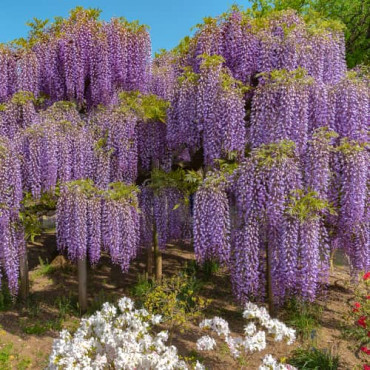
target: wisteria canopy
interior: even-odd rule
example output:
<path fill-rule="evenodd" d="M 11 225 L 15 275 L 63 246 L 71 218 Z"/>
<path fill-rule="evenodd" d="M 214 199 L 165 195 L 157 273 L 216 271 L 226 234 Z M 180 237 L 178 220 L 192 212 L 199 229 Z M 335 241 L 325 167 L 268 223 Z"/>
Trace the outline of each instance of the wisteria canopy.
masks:
<path fill-rule="evenodd" d="M 12 294 L 17 295 L 20 259 L 26 252 L 23 198 L 30 195 L 36 202 L 48 193 L 57 198 L 57 242 L 59 250 L 74 262 L 86 257 L 94 266 L 105 252 L 125 273 L 138 253 L 150 249 L 154 239 L 163 250 L 170 241 L 191 240 L 198 261 L 216 260 L 228 269 L 236 298 L 241 302 L 267 298 L 269 288 L 276 305 L 293 295 L 313 301 L 327 282 L 331 253 L 340 248 L 349 256 L 353 275 L 370 268 L 369 152 L 368 141 L 369 108 L 369 75 L 359 67 L 347 71 L 343 31 L 334 21 L 308 22 L 291 9 L 258 17 L 234 7 L 220 17 L 204 19 L 192 37 L 185 37 L 174 50 L 164 51 L 152 58 L 149 32 L 145 26 L 119 18 L 107 22 L 99 20 L 99 12 L 93 9 L 75 8 L 67 19 L 58 18 L 51 24 L 36 22 L 28 38 L 0 47 L 0 278 L 5 278 Z"/>

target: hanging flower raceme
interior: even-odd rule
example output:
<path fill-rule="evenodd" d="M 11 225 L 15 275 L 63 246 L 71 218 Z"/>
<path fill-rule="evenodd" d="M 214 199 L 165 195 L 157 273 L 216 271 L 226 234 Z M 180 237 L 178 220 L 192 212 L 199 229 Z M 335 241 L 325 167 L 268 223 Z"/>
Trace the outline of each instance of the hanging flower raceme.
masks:
<path fill-rule="evenodd" d="M 266 283 L 265 278 L 268 264 L 271 272 L 273 293 L 277 302 L 284 294 L 284 279 L 281 274 L 280 266 L 284 258 L 284 246 L 282 242 L 283 232 L 281 220 L 284 214 L 287 197 L 291 191 L 301 187 L 301 177 L 298 157 L 294 143 L 290 141 L 283 141 L 263 146 L 252 151 L 251 156 L 242 163 L 234 175 L 235 182 L 233 187 L 237 201 L 237 210 L 239 217 L 239 223 L 234 231 L 231 266 L 233 287 L 236 295 L 240 301 L 245 302 L 252 295 L 264 295 Z"/>
<path fill-rule="evenodd" d="M 198 189 L 195 194 L 193 222 L 193 230 L 194 248 L 197 260 L 202 263 L 206 261 L 215 259 L 219 261 L 223 264 L 228 264 L 230 259 L 230 219 L 229 204 L 226 190 L 227 182 L 225 177 L 219 173 L 208 172 L 206 177 L 201 185 Z"/>
<path fill-rule="evenodd" d="M 305 299 L 312 301 L 316 298 L 321 283 L 328 283 L 321 278 L 327 278 L 329 267 L 329 256 L 330 252 L 329 248 L 327 231 L 324 226 L 323 214 L 333 211 L 327 201 L 319 198 L 318 193 L 311 191 L 305 192 L 301 190 L 293 191 L 289 199 L 286 210 L 286 215 L 283 222 L 282 251 L 280 263 L 278 267 L 282 276 L 281 281 L 284 294 L 294 296 L 298 295 Z"/>
<path fill-rule="evenodd" d="M 194 40 L 192 40 L 192 44 L 189 49 L 191 60 L 191 66 L 194 68 L 195 72 L 199 72 L 202 63 L 202 59 L 198 58 L 202 55 L 207 55 L 211 56 L 218 55 L 222 55 L 223 47 L 223 38 L 222 31 L 219 25 L 219 20 L 216 18 L 206 17 L 203 24 L 197 25 L 198 29 L 194 36 Z"/>
<path fill-rule="evenodd" d="M 162 51 L 156 55 L 151 65 L 150 84 L 149 92 L 156 95 L 165 100 L 171 101 L 175 90 L 175 85 L 177 73 L 176 69 L 174 53 L 169 51 Z"/>
<path fill-rule="evenodd" d="M 139 248 L 140 234 L 140 222 L 138 208 L 137 190 L 135 186 L 117 182 L 110 184 L 107 191 L 103 192 L 102 227 L 102 245 L 104 249 L 109 252 L 112 262 L 119 265 L 123 272 L 127 272 L 131 262 L 136 256 Z"/>
<path fill-rule="evenodd" d="M 346 69 L 343 28 L 338 22 L 317 19 L 313 22 L 304 19 L 293 10 L 289 10 L 269 12 L 262 16 L 250 10 L 242 11 L 236 6 L 232 6 L 230 11 L 217 18 L 205 18 L 203 23 L 197 26 L 198 28 L 193 38 L 184 39 L 175 50 L 178 54 L 178 64 L 183 67 L 187 65 L 193 67 L 196 72 L 200 71 L 201 62 L 198 57 L 203 54 L 214 55 L 221 55 L 224 59 L 224 66 L 228 67 L 233 77 L 245 83 L 251 83 L 256 73 L 269 72 L 278 69 L 285 69 L 291 71 L 300 67 L 307 69 L 309 75 L 321 83 L 330 84 L 336 83 L 344 76 Z"/>
<path fill-rule="evenodd" d="M 13 52 L 8 46 L 0 45 L 0 102 L 4 102 L 8 100 L 12 94 L 16 91 L 16 60 L 15 56 Z"/>
<path fill-rule="evenodd" d="M 38 122 L 38 114 L 35 109 L 35 99 L 33 94 L 27 91 L 21 91 L 14 94 L 8 102 L 0 105 L 0 135 L 13 139 L 19 131 Z"/>
<path fill-rule="evenodd" d="M 149 34 L 146 27 L 134 22 L 130 23 L 122 18 L 116 19 L 106 22 L 99 20 L 100 11 L 95 9 L 85 9 L 77 7 L 70 12 L 70 17 L 47 26 L 46 22 L 37 26 L 42 26 L 37 33 L 30 33 L 30 37 L 22 43 L 25 47 L 20 59 L 17 63 L 19 72 L 18 81 L 19 88 L 30 90 L 36 94 L 40 92 L 46 94 L 51 102 L 62 100 L 70 100 L 75 101 L 81 106 L 92 107 L 102 103 L 107 104 L 111 102 L 117 91 L 122 89 L 131 90 L 137 89 L 145 91 L 149 81 L 151 46 Z M 33 51 L 28 51 L 30 45 Z"/>
<path fill-rule="evenodd" d="M 370 257 L 369 192 L 368 188 L 369 176 L 369 151 L 365 144 L 343 138 L 338 149 L 338 166 L 336 169 L 338 173 L 337 178 L 340 184 L 339 192 L 340 196 L 338 203 L 339 207 L 338 232 L 339 244 L 346 252 L 349 255 L 351 262 L 354 275 L 359 271 L 369 269 Z"/>
<path fill-rule="evenodd" d="M 311 189 L 317 192 L 320 198 L 327 199 L 331 180 L 331 160 L 334 154 L 333 140 L 339 135 L 326 127 L 323 127 L 314 131 L 312 138 L 308 143 L 306 152 L 304 154 L 304 179 L 306 188 Z"/>
<path fill-rule="evenodd" d="M 89 115 L 89 124 L 96 127 L 95 139 L 97 143 L 95 148 L 96 160 L 96 166 L 94 171 L 100 178 L 103 174 L 108 177 L 108 181 L 101 178 L 97 179 L 97 183 L 101 184 L 103 187 L 109 182 L 123 181 L 132 183 L 135 182 L 137 176 L 138 156 L 137 123 L 137 118 L 126 105 L 121 104 L 116 106 L 100 107 Z"/>
<path fill-rule="evenodd" d="M 361 77 L 356 71 L 351 71 L 337 84 L 332 87 L 329 92 L 330 120 L 330 126 L 342 137 L 348 137 L 349 140 L 355 140 L 364 143 L 368 141 L 368 129 L 370 118 L 370 97 L 368 83 L 368 79 Z"/>
<path fill-rule="evenodd" d="M 267 144 L 281 140 L 291 140 L 295 142 L 300 153 L 303 153 L 310 133 L 308 129 L 310 85 L 313 81 L 312 78 L 308 77 L 305 70 L 301 69 L 291 71 L 283 70 L 275 70 L 268 74 L 263 74 L 263 82 L 258 87 L 253 98 L 252 105 L 251 125 L 250 130 L 249 139 L 253 147 L 257 147 L 263 144 Z"/>
<path fill-rule="evenodd" d="M 58 102 L 40 114 L 39 119 L 39 123 L 31 126 L 22 132 L 17 136 L 17 140 L 20 144 L 20 152 L 23 158 L 22 167 L 25 188 L 31 192 L 35 198 L 40 197 L 41 193 L 45 191 L 53 191 L 58 181 L 63 182 L 91 177 L 93 169 L 93 147 L 94 145 L 93 136 L 90 129 L 80 118 L 73 104 L 66 102 Z"/>
<path fill-rule="evenodd" d="M 59 251 L 64 251 L 73 262 L 88 256 L 93 265 L 99 261 L 102 248 L 109 253 L 113 263 L 118 264 L 125 273 L 128 269 L 131 261 L 137 254 L 139 243 L 139 217 L 137 207 L 137 198 L 135 186 L 128 186 L 123 183 L 111 183 L 107 190 L 103 191 L 94 186 L 92 180 L 80 180 L 62 184 L 60 197 L 57 206 L 57 242 Z"/>
<path fill-rule="evenodd" d="M 153 94 L 145 95 L 134 93 L 129 94 L 123 93 L 119 96 L 124 104 L 128 104 L 135 113 L 138 118 L 137 132 L 138 142 L 138 151 L 139 165 L 142 170 L 148 171 L 152 168 L 162 168 L 167 171 L 171 171 L 172 159 L 171 152 L 166 142 L 167 130 L 166 124 L 167 120 L 167 111 L 170 103 Z"/>
<path fill-rule="evenodd" d="M 250 22 L 239 10 L 232 7 L 230 13 L 226 15 L 224 22 L 221 25 L 223 37 L 222 55 L 225 60 L 225 64 L 230 70 L 233 77 L 245 83 L 249 83 L 253 75 L 258 71 L 257 64 L 260 51 L 260 45 L 256 33 L 252 31 L 252 27 Z"/>
<path fill-rule="evenodd" d="M 193 72 L 190 68 L 186 68 L 182 74 L 177 80 L 174 91 L 174 95 L 171 104 L 168 115 L 167 134 L 167 141 L 171 149 L 178 150 L 185 146 L 192 151 L 196 151 L 200 146 L 200 134 L 197 123 L 197 111 L 198 85 L 199 75 Z"/>
<path fill-rule="evenodd" d="M 31 93 L 37 98 L 39 94 L 39 66 L 37 56 L 35 52 L 31 50 L 24 49 L 16 52 L 17 68 L 17 91 L 27 91 Z"/>
<path fill-rule="evenodd" d="M 217 55 L 212 56 L 202 55 L 203 61 L 201 65 L 198 85 L 197 108 L 197 120 L 198 128 L 201 134 L 204 153 L 204 164 L 208 166 L 213 166 L 216 159 L 221 158 L 227 158 L 228 154 L 233 151 L 243 155 L 244 151 L 246 137 L 245 133 L 243 84 L 233 79 L 226 70 L 222 70 L 223 58 Z"/>
<path fill-rule="evenodd" d="M 151 245 L 155 237 L 160 249 L 164 249 L 169 241 L 188 238 L 190 233 L 190 210 L 188 201 L 189 191 L 189 187 L 185 180 L 185 174 L 183 170 L 172 171 L 168 173 L 162 170 L 154 169 L 152 171 L 150 180 L 147 186 L 142 186 L 142 192 L 139 196 L 141 208 L 141 243 L 145 246 Z"/>
<path fill-rule="evenodd" d="M 16 295 L 18 288 L 19 266 L 19 261 L 21 256 L 25 251 L 24 235 L 23 226 L 20 221 L 19 216 L 20 204 L 22 197 L 22 180 L 21 176 L 20 163 L 14 143 L 4 137 L 0 136 L 0 287 L 2 276 L 6 276 L 11 294 Z"/>

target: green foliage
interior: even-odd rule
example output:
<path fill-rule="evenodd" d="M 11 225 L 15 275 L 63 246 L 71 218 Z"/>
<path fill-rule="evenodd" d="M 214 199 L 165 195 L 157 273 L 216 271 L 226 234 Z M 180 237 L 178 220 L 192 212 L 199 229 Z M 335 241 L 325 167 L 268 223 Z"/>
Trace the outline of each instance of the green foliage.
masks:
<path fill-rule="evenodd" d="M 71 293 L 67 296 L 65 295 L 57 297 L 54 303 L 54 305 L 58 310 L 58 314 L 61 319 L 65 319 L 68 316 L 77 316 L 79 315 L 79 311 L 78 311 L 76 299 L 71 296 Z"/>
<path fill-rule="evenodd" d="M 192 187 L 186 180 L 186 173 L 181 167 L 173 171 L 167 172 L 160 169 L 153 169 L 151 172 L 151 177 L 149 181 L 149 186 L 153 189 L 155 193 L 157 193 L 166 188 L 175 188 L 181 191 L 184 195 L 184 202 L 187 202 L 188 196 L 192 191 Z"/>
<path fill-rule="evenodd" d="M 222 86 L 225 91 L 227 91 L 231 89 L 236 89 L 240 94 L 244 94 L 250 91 L 252 87 L 248 85 L 244 85 L 241 81 L 234 78 L 229 74 L 231 73 L 225 73 L 224 70 L 221 74 L 221 80 Z"/>
<path fill-rule="evenodd" d="M 168 101 L 164 100 L 153 94 L 144 95 L 137 91 L 132 91 L 130 92 L 123 92 L 119 94 L 120 104 L 121 102 L 120 109 L 123 112 L 132 113 L 136 115 L 140 119 L 145 122 L 160 122 L 165 123 L 167 119 L 167 110 L 171 104 Z"/>
<path fill-rule="evenodd" d="M 102 10 L 98 8 L 89 8 L 85 9 L 81 6 L 77 6 L 69 12 L 71 21 L 76 21 L 79 17 L 84 16 L 88 19 L 98 20 L 102 12 Z"/>
<path fill-rule="evenodd" d="M 37 42 L 37 41 L 43 37 L 47 24 L 48 26 L 49 20 L 47 19 L 44 20 L 34 17 L 32 21 L 30 21 L 26 22 L 26 24 L 30 29 L 28 35 L 28 39 L 22 38 L 20 38 L 13 41 L 14 45 L 24 48 L 32 48 Z"/>
<path fill-rule="evenodd" d="M 302 348 L 299 348 L 294 351 L 292 356 L 286 361 L 291 365 L 303 370 L 335 370 L 339 368 L 339 356 L 328 350 L 323 350 L 315 348 L 306 349 Z"/>
<path fill-rule="evenodd" d="M 132 202 L 137 206 L 137 193 L 139 190 L 137 186 L 135 185 L 130 184 L 126 184 L 122 182 L 117 182 L 113 183 L 110 183 L 107 190 L 103 193 L 105 197 L 114 200 L 128 200 Z"/>
<path fill-rule="evenodd" d="M 136 298 L 136 302 L 140 305 L 143 305 L 146 296 L 153 287 L 153 283 L 150 279 L 149 281 L 145 275 L 146 274 L 139 274 L 138 276 L 138 280 L 135 284 L 130 290 L 131 294 Z"/>
<path fill-rule="evenodd" d="M 351 154 L 356 152 L 360 152 L 364 150 L 368 147 L 368 143 L 360 143 L 354 140 L 349 140 L 348 138 L 344 138 L 340 140 L 340 145 L 335 149 L 340 152 L 346 156 L 351 155 Z"/>
<path fill-rule="evenodd" d="M 31 92 L 27 91 L 18 91 L 12 95 L 11 101 L 13 104 L 20 105 L 24 105 L 29 102 L 35 102 L 35 98 L 33 94 Z"/>
<path fill-rule="evenodd" d="M 286 210 L 286 213 L 302 222 L 319 219 L 323 212 L 326 211 L 333 215 L 336 215 L 336 213 L 328 201 L 324 199 L 319 198 L 318 193 L 314 191 L 310 191 L 306 192 L 300 189 L 296 189 L 289 197 L 289 203 Z"/>
<path fill-rule="evenodd" d="M 226 61 L 225 60 L 222 56 L 218 55 L 209 55 L 204 53 L 204 54 L 199 55 L 196 57 L 202 59 L 201 67 L 206 68 L 212 68 L 217 67 L 224 63 Z"/>
<path fill-rule="evenodd" d="M 11 369 L 24 370 L 30 368 L 31 364 L 31 360 L 28 358 L 21 358 L 19 354 L 14 351 L 12 343 L 2 344 L 4 343 L 0 342 L 0 369 L 3 370 L 13 370 Z"/>
<path fill-rule="evenodd" d="M 25 240 L 29 241 L 34 242 L 35 237 L 40 236 L 42 232 L 40 219 L 39 218 L 37 214 L 32 213 L 27 210 L 26 210 L 22 212 L 19 212 L 19 218 L 24 228 Z"/>
<path fill-rule="evenodd" d="M 322 314 L 323 308 L 317 304 L 305 302 L 292 297 L 286 303 L 284 307 L 283 316 L 284 321 L 288 325 L 294 327 L 299 335 L 304 339 L 314 339 L 316 335 L 316 331 L 320 325 L 320 319 Z"/>
<path fill-rule="evenodd" d="M 11 368 L 11 359 L 13 347 L 14 346 L 11 343 L 1 346 L 0 351 L 0 368 L 4 370 L 10 370 Z"/>
<path fill-rule="evenodd" d="M 192 367 L 190 368 L 195 368 L 197 362 L 203 364 L 205 360 L 197 351 L 193 350 L 189 352 L 190 353 L 186 356 L 180 356 L 186 363 L 191 365 Z"/>
<path fill-rule="evenodd" d="M 182 39 L 181 39 L 179 43 L 172 51 L 174 55 L 179 56 L 187 54 L 189 51 L 191 43 L 191 39 L 192 40 L 190 36 L 186 36 Z"/>
<path fill-rule="evenodd" d="M 42 335 L 49 331 L 61 331 L 63 327 L 62 326 L 62 319 L 58 318 L 55 318 L 57 319 L 43 321 L 39 320 L 32 320 L 32 322 L 26 321 L 21 323 L 21 327 L 22 331 L 26 334 L 33 335 Z"/>
<path fill-rule="evenodd" d="M 14 303 L 14 298 L 10 293 L 7 284 L 2 284 L 0 291 L 0 312 L 9 310 L 13 305 Z"/>
<path fill-rule="evenodd" d="M 210 304 L 210 300 L 206 300 L 198 295 L 201 285 L 194 275 L 188 275 L 182 271 L 180 273 L 171 277 L 165 278 L 159 283 L 154 283 L 153 287 L 145 294 L 144 306 L 151 314 L 161 314 L 168 327 L 170 335 L 170 344 L 175 329 L 180 329 L 181 333 L 188 327 L 189 323 L 201 316 L 201 312 Z"/>
<path fill-rule="evenodd" d="M 309 77 L 305 68 L 300 67 L 296 69 L 291 71 L 285 69 L 281 69 L 273 70 L 269 72 L 264 72 L 257 75 L 257 77 L 263 77 L 269 80 L 274 83 L 281 85 L 282 84 L 286 85 L 299 82 L 299 83 L 307 85 L 308 84 L 312 84 L 314 80 L 310 76 Z"/>
<path fill-rule="evenodd" d="M 35 277 L 44 276 L 52 274 L 55 270 L 55 269 L 46 259 L 46 262 L 42 261 L 44 260 L 40 256 L 38 257 L 39 263 L 39 264 L 38 268 L 34 271 L 33 275 L 34 279 Z"/>
<path fill-rule="evenodd" d="M 54 191 L 54 193 L 50 192 L 42 193 L 40 199 L 34 199 L 30 192 L 25 192 L 22 201 L 22 207 L 19 213 L 19 217 L 25 231 L 25 239 L 34 242 L 35 237 L 41 235 L 42 229 L 40 220 L 40 216 L 44 215 L 49 211 L 56 209 L 57 198 L 59 194 L 59 186 Z"/>
<path fill-rule="evenodd" d="M 216 273 L 219 271 L 220 267 L 219 263 L 216 261 L 210 260 L 206 260 L 203 264 L 199 264 L 196 260 L 191 260 L 186 263 L 184 267 L 184 272 L 188 275 L 194 276 L 198 276 L 201 275 L 200 278 L 205 281 L 209 281 L 212 277 Z"/>
<path fill-rule="evenodd" d="M 261 145 L 258 149 L 255 150 L 255 154 L 258 161 L 259 167 L 265 167 L 269 168 L 276 164 L 280 164 L 288 158 L 295 158 L 296 156 L 295 149 L 296 151 L 296 146 L 294 142 L 290 140 L 283 140 L 276 143 L 266 144 Z"/>
<path fill-rule="evenodd" d="M 178 82 L 181 84 L 185 82 L 190 82 L 194 84 L 198 83 L 200 75 L 194 72 L 192 67 L 188 66 L 187 66 L 182 68 L 183 72 L 178 78 Z"/>

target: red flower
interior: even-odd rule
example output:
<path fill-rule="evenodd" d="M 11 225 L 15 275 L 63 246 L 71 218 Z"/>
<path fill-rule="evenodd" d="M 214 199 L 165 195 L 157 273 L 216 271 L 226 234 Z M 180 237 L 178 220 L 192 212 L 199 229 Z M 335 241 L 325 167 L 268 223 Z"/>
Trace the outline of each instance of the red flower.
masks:
<path fill-rule="evenodd" d="M 370 299 L 370 295 L 366 297 L 366 299 Z"/>
<path fill-rule="evenodd" d="M 370 337 L 370 330 L 367 334 L 368 337 Z"/>
<path fill-rule="evenodd" d="M 360 349 L 360 350 L 368 355 L 370 355 L 370 348 L 365 347 L 367 346 L 362 346 Z"/>
<path fill-rule="evenodd" d="M 366 328 L 366 316 L 362 316 L 358 319 L 357 324 L 360 326 L 364 328 Z"/>
<path fill-rule="evenodd" d="M 366 363 L 363 367 L 363 370 L 370 370 L 370 365 L 366 365 Z"/>
<path fill-rule="evenodd" d="M 360 307 L 361 307 L 361 304 L 359 302 L 355 302 L 354 305 L 354 307 L 352 311 L 354 312 L 358 312 Z"/>
<path fill-rule="evenodd" d="M 369 279 L 370 279 L 370 271 L 368 272 L 366 272 L 363 277 L 363 281 L 364 279 L 365 281 Z"/>

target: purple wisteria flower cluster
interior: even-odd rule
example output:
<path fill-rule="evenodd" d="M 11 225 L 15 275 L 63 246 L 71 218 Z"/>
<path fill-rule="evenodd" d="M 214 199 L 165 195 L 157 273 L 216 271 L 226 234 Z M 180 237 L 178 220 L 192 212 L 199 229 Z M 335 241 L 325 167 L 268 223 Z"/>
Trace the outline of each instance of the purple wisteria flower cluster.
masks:
<path fill-rule="evenodd" d="M 123 272 L 127 272 L 131 260 L 135 258 L 139 249 L 140 229 L 137 194 L 135 187 L 125 185 L 121 183 L 111 183 L 105 191 L 98 189 L 91 180 L 78 180 L 63 184 L 57 206 L 57 244 L 59 250 L 66 253 L 71 260 L 76 261 L 88 256 L 91 263 L 95 264 L 100 260 L 101 250 L 109 252 L 112 262 L 119 265 Z"/>
<path fill-rule="evenodd" d="M 83 105 L 92 106 L 111 102 L 118 90 L 147 90 L 149 80 L 151 47 L 150 37 L 146 27 L 135 22 L 131 23 L 122 18 L 113 19 L 109 22 L 103 22 L 98 19 L 100 11 L 78 7 L 70 12 L 70 17 L 66 19 L 60 19 L 49 26 L 44 24 L 42 28 L 30 33 L 29 40 L 17 40 L 20 46 L 27 46 L 20 48 L 13 48 L 6 46 L 0 47 L 0 101 L 5 101 L 16 91 L 28 91 L 37 96 L 46 95 L 51 102 L 62 100 L 75 101 Z"/>

